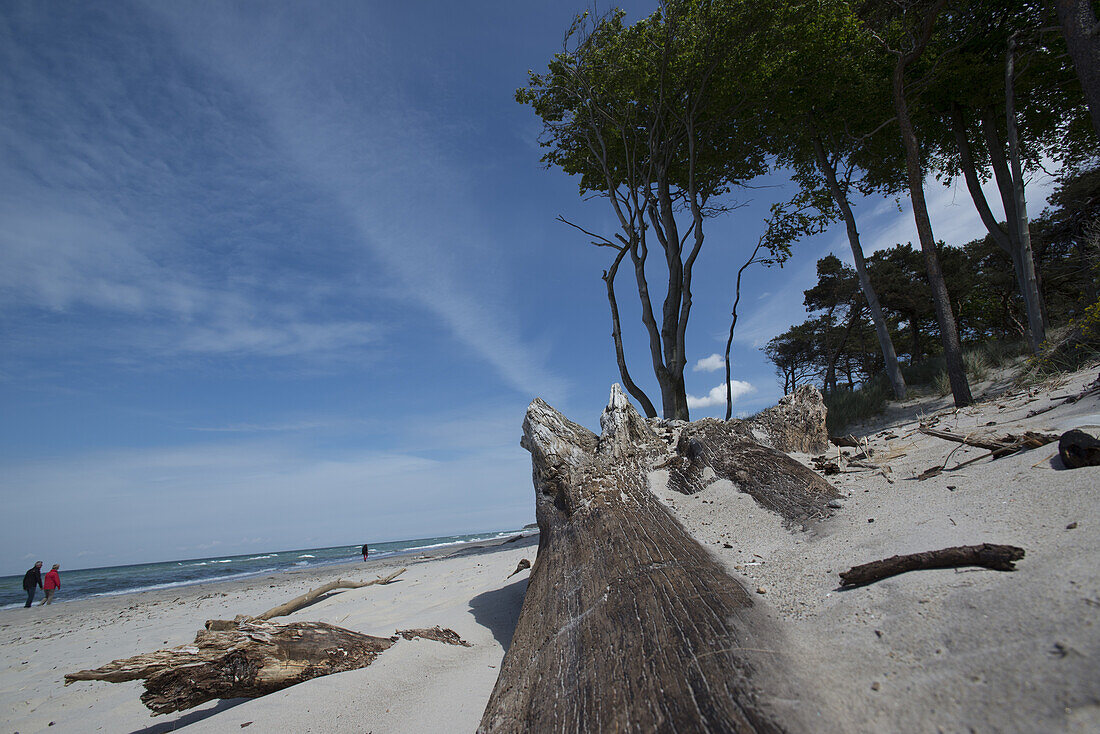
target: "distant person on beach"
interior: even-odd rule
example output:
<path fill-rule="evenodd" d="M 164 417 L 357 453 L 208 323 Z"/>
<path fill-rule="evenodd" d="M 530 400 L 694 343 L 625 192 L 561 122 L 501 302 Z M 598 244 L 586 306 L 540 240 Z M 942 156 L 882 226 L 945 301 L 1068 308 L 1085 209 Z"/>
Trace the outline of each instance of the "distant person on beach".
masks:
<path fill-rule="evenodd" d="M 368 558 L 369 552 L 368 545 L 364 544 L 362 548 L 362 553 L 363 559 L 365 562 Z"/>
<path fill-rule="evenodd" d="M 60 577 L 58 572 L 59 564 L 54 564 L 49 572 L 45 575 L 43 587 L 46 596 L 40 604 L 48 605 L 52 603 L 52 599 L 55 594 L 61 587 Z"/>
<path fill-rule="evenodd" d="M 28 596 L 25 608 L 31 607 L 36 591 L 36 587 L 41 588 L 43 584 L 41 573 L 42 561 L 37 561 L 33 567 L 26 572 L 23 582 L 23 587 Z"/>

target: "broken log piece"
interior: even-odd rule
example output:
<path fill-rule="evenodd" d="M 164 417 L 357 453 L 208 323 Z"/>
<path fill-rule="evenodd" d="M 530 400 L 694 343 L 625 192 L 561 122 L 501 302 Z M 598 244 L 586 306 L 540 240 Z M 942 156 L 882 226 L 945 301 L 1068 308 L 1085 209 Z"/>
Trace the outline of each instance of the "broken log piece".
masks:
<path fill-rule="evenodd" d="M 615 432 L 620 425 L 637 430 L 636 413 L 615 385 L 607 412 L 628 411 L 631 415 L 605 415 L 603 438 L 570 421 L 538 398 L 528 407 L 521 444 L 531 452 L 540 543 L 516 629 L 479 727 L 479 732 L 580 731 L 675 731 L 776 732 L 782 729 L 761 706 L 754 684 L 754 624 L 763 624 L 749 614 L 754 601 L 680 525 L 649 490 L 648 477 L 654 444 L 648 435 L 637 436 L 637 452 Z"/>
<path fill-rule="evenodd" d="M 526 569 L 531 568 L 531 564 L 529 560 L 524 558 L 518 562 L 517 567 L 513 573 L 509 575 L 509 578 L 517 574 Z"/>
<path fill-rule="evenodd" d="M 1100 466 L 1100 440 L 1093 436 L 1078 429 L 1073 429 L 1062 434 L 1059 440 L 1059 455 L 1065 467 L 1073 469 L 1088 466 Z"/>
<path fill-rule="evenodd" d="M 951 547 L 933 551 L 897 556 L 853 567 L 848 571 L 840 573 L 841 586 L 860 586 L 913 570 L 951 568 L 975 566 L 1004 571 L 1015 571 L 1014 563 L 1024 557 L 1025 550 L 1015 546 L 984 543 L 980 545 Z"/>
<path fill-rule="evenodd" d="M 825 423 L 827 411 L 820 391 L 812 384 L 805 384 L 779 400 L 778 404 L 742 421 L 736 421 L 746 428 L 755 441 L 781 452 L 819 453 L 828 450 L 829 438 Z"/>
<path fill-rule="evenodd" d="M 472 647 L 472 644 L 464 640 L 453 630 L 436 626 L 432 628 L 422 628 L 396 631 L 396 635 L 408 640 L 420 638 L 453 645 L 468 647 Z"/>
<path fill-rule="evenodd" d="M 255 698 L 316 677 L 366 667 L 382 652 L 393 645 L 393 639 L 366 635 L 318 622 L 297 622 L 286 624 L 259 621 L 241 623 L 236 629 L 224 631 L 199 630 L 193 644 L 117 660 L 98 668 L 65 675 L 65 683 L 97 680 L 115 682 L 143 679 L 145 690 L 140 699 L 155 715 L 188 709 L 214 699 Z"/>
<path fill-rule="evenodd" d="M 716 478 L 729 480 L 763 507 L 780 515 L 791 525 L 810 519 L 828 516 L 830 512 L 827 503 L 841 494 L 817 473 L 784 454 L 743 437 L 736 427 L 715 419 L 708 418 L 688 424 L 681 430 L 676 450 L 681 460 L 670 463 L 668 487 L 683 494 L 694 494 L 704 489 Z"/>

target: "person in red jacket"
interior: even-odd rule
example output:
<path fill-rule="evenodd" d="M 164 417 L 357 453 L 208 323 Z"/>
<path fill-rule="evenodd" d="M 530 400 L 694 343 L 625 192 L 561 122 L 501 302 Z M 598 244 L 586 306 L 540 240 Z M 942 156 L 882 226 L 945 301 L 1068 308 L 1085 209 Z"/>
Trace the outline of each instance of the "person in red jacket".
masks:
<path fill-rule="evenodd" d="M 58 570 L 60 564 L 54 564 L 49 572 L 45 575 L 43 585 L 45 597 L 40 605 L 44 604 L 48 605 L 52 603 L 52 599 L 57 590 L 61 588 L 61 584 Z"/>

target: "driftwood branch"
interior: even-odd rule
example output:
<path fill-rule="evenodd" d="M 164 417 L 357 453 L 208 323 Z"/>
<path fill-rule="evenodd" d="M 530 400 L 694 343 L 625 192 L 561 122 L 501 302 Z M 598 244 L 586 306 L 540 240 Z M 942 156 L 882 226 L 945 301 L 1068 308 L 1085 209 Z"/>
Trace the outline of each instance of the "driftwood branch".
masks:
<path fill-rule="evenodd" d="M 320 622 L 276 623 L 268 618 L 291 613 L 332 590 L 388 583 L 407 569 L 402 568 L 386 576 L 368 582 L 334 581 L 253 618 L 241 615 L 234 620 L 209 620 L 197 634 L 193 643 L 113 661 L 101 667 L 65 674 L 65 686 L 77 681 L 121 682 L 144 679 L 143 703 L 157 715 L 188 709 L 214 699 L 254 698 L 324 675 L 366 667 L 380 654 L 400 639 L 423 638 L 449 644 L 471 646 L 451 630 L 439 627 L 398 631 L 391 637 L 374 637 Z"/>
<path fill-rule="evenodd" d="M 840 573 L 841 586 L 860 586 L 913 570 L 952 568 L 967 566 L 975 566 L 1004 571 L 1016 570 L 1014 563 L 1024 557 L 1025 550 L 1015 546 L 984 543 L 980 545 L 951 547 L 933 551 L 897 556 L 853 567 L 848 571 Z"/>
<path fill-rule="evenodd" d="M 1059 436 L 1052 434 L 1045 434 L 1027 431 L 1021 435 L 1007 434 L 1002 438 L 975 438 L 972 434 L 965 435 L 934 429 L 923 425 L 918 428 L 923 434 L 991 451 L 993 458 L 997 458 L 1021 451 L 1036 448 L 1058 440 Z"/>
<path fill-rule="evenodd" d="M 403 567 L 387 576 L 364 582 L 357 582 L 342 580 L 334 581 L 309 591 L 281 605 L 275 607 L 254 618 L 258 620 L 268 620 L 276 617 L 288 615 L 310 603 L 333 590 L 349 588 L 360 588 L 372 585 L 390 583 L 407 569 Z"/>
<path fill-rule="evenodd" d="M 322 596 L 336 589 L 357 588 L 378 584 L 388 584 L 405 571 L 404 567 L 388 575 L 365 582 L 358 582 L 342 580 L 337 580 L 311 590 L 285 603 L 275 607 L 255 617 L 244 615 L 239 615 L 232 620 L 207 620 L 204 627 L 208 630 L 234 630 L 241 622 L 270 620 L 275 617 L 288 615 L 306 606 Z"/>

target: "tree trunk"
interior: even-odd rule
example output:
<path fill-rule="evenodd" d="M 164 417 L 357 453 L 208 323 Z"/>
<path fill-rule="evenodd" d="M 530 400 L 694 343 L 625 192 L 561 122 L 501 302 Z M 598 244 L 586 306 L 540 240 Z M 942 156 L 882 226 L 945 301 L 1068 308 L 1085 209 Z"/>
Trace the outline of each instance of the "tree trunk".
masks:
<path fill-rule="evenodd" d="M 623 247 L 618 253 L 610 269 L 604 272 L 602 278 L 605 283 L 610 310 L 612 318 L 613 330 L 612 334 L 618 369 L 624 384 L 629 392 L 641 405 L 647 417 L 656 417 L 656 410 L 651 401 L 643 390 L 634 383 L 628 371 L 622 340 L 621 328 L 616 296 L 614 290 L 614 281 L 617 274 L 617 269 L 629 248 Z"/>
<path fill-rule="evenodd" d="M 538 398 L 528 407 L 521 444 L 531 452 L 540 543 L 516 630 L 480 725 L 479 732 L 561 731 L 778 732 L 784 729 L 761 705 L 755 672 L 769 661 L 754 655 L 754 635 L 763 623 L 753 612 L 753 599 L 687 533 L 649 490 L 649 472 L 658 460 L 690 466 L 706 459 L 703 451 L 674 455 L 631 406 L 617 385 L 601 419 L 602 437 L 570 421 Z M 814 495 L 809 506 L 825 508 L 821 486 L 806 487 L 792 479 L 793 496 Z M 740 424 L 709 420 L 727 432 Z"/>
<path fill-rule="evenodd" d="M 982 221 L 993 240 L 1012 260 L 1017 286 L 1023 300 L 1029 324 L 1036 323 L 1036 328 L 1029 328 L 1027 335 L 1031 352 L 1038 353 L 1045 334 L 1039 290 L 1035 274 L 1021 178 L 1019 195 L 1016 194 L 1016 176 L 1008 173 L 999 139 L 991 123 L 984 124 L 994 170 L 1006 215 L 1006 227 L 1002 228 L 990 209 L 977 174 L 961 109 L 956 104 L 952 114 L 952 128 L 960 154 L 961 166 L 968 190 Z M 1005 195 L 1011 198 L 1004 202 Z"/>
<path fill-rule="evenodd" d="M 955 404 L 959 408 L 973 402 L 965 372 L 956 324 L 935 246 L 935 242 L 923 190 L 923 174 L 919 145 L 909 114 L 904 88 L 904 78 L 907 65 L 920 56 L 917 51 L 899 59 L 894 69 L 892 82 L 894 103 L 906 156 L 907 173 L 914 218 L 925 263 L 941 334 L 947 371 Z M 928 33 L 932 30 L 929 24 Z"/>
<path fill-rule="evenodd" d="M 1100 27 L 1089 0 L 1055 0 L 1057 15 L 1087 103 L 1096 135 L 1100 140 Z"/>
<path fill-rule="evenodd" d="M 815 135 L 813 141 L 818 167 L 825 177 L 832 196 L 843 216 L 855 267 L 863 294 L 867 301 L 885 364 L 886 372 L 896 400 L 904 400 L 906 395 L 906 387 L 886 320 L 882 312 L 879 301 L 870 280 L 866 265 L 854 216 L 845 192 L 840 186 L 836 176 L 836 170 L 827 157 L 819 137 Z"/>
<path fill-rule="evenodd" d="M 1034 353 L 1038 354 L 1042 344 L 1046 339 L 1045 328 L 1041 312 L 1040 299 L 1033 261 L 1020 152 L 1018 141 L 1014 88 L 1014 58 L 1016 43 L 1014 35 L 1009 41 L 1006 56 L 1006 70 L 1005 74 L 1007 137 L 1013 184 L 1013 196 L 1016 208 L 1016 227 L 1019 240 L 1016 248 L 1022 280 L 1020 284 L 1027 309 L 1027 315 Z"/>

